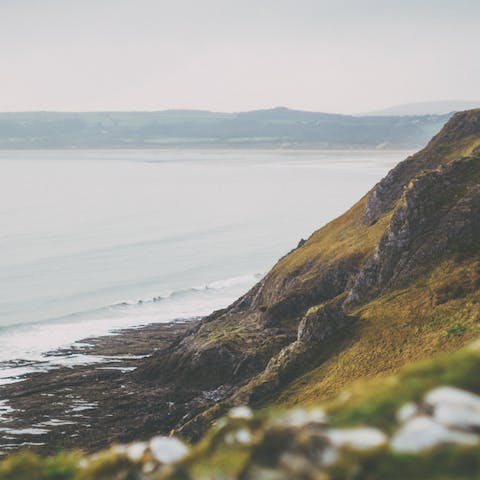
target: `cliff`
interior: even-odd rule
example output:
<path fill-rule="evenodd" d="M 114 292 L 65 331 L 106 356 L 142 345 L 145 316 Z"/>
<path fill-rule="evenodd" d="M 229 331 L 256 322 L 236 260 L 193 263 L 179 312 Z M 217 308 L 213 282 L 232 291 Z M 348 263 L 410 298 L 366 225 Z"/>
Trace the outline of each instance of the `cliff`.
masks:
<path fill-rule="evenodd" d="M 374 376 L 395 370 L 409 361 L 430 356 L 439 351 L 454 350 L 478 334 L 478 308 L 480 277 L 480 109 L 454 115 L 439 134 L 421 151 L 399 164 L 363 198 L 346 213 L 319 230 L 284 258 L 250 291 L 227 309 L 212 314 L 165 352 L 153 357 L 135 374 L 138 381 L 202 391 L 202 399 L 176 424 L 176 430 L 188 438 L 197 438 L 216 417 L 235 405 L 248 403 L 255 406 L 304 404 L 333 396 L 344 385 L 357 378 Z"/>

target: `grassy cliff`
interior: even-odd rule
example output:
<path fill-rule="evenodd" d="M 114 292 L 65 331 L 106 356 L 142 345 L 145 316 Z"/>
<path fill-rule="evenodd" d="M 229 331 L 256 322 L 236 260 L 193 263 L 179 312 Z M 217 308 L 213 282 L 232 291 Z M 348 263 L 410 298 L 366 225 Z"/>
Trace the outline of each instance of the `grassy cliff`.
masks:
<path fill-rule="evenodd" d="M 223 385 L 228 387 L 209 407 L 208 403 L 187 418 L 178 432 L 196 439 L 214 418 L 236 404 L 247 403 L 257 406 L 305 404 L 329 398 L 354 379 L 388 374 L 411 361 L 429 357 L 438 352 L 455 350 L 479 334 L 478 310 L 480 278 L 480 109 L 456 114 L 423 150 L 402 162 L 346 213 L 317 231 L 296 249 L 281 259 L 259 284 L 230 307 L 211 316 L 166 355 L 153 359 L 139 375 L 161 383 L 195 384 L 211 392 Z"/>

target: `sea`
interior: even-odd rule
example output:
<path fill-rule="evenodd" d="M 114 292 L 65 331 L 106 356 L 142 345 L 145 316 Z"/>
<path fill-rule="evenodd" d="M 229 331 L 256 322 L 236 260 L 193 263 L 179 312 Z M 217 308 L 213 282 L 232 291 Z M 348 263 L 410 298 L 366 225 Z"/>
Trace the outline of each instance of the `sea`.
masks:
<path fill-rule="evenodd" d="M 407 151 L 327 150 L 173 150 L 30 150 L 0 151 L 0 385 L 19 381 L 28 373 L 63 366 L 99 362 L 102 358 L 81 354 L 59 355 L 56 350 L 82 344 L 86 339 L 159 322 L 197 318 L 228 305 L 251 288 L 280 258 L 317 229 L 343 212 L 360 198 L 398 162 L 411 154 Z"/>

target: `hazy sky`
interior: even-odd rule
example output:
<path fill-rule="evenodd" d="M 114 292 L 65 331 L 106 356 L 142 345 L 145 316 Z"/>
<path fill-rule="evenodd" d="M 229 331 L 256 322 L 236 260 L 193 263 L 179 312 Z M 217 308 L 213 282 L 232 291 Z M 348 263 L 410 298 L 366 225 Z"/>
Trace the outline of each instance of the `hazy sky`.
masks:
<path fill-rule="evenodd" d="M 321 111 L 353 113 L 414 101 L 480 98 L 480 64 L 477 59 L 480 40 L 480 0 L 0 0 L 0 111 L 29 110 L 153 110 L 169 108 L 198 108 L 222 111 L 234 111 L 278 106 Z"/>

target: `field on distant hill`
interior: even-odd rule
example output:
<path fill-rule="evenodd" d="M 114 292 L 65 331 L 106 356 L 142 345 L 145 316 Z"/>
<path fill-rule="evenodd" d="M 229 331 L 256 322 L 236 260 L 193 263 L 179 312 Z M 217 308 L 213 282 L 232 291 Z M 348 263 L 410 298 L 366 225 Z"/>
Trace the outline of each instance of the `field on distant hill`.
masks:
<path fill-rule="evenodd" d="M 0 148 L 164 148 L 173 147 L 276 148 L 416 148 L 426 143 L 431 136 L 438 132 L 450 115 L 431 115 L 404 117 L 384 116 L 362 117 L 290 110 L 283 108 L 238 113 L 220 113 L 192 110 L 177 110 L 153 112 L 95 112 L 73 113 L 46 112 L 0 113 Z"/>

